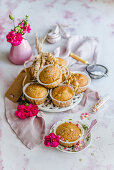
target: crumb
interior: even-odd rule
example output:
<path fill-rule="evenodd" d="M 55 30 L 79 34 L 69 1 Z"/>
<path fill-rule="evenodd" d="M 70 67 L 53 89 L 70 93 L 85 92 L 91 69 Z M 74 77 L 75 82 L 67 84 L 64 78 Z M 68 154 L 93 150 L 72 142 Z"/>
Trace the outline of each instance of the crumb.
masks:
<path fill-rule="evenodd" d="M 92 148 L 92 146 L 89 147 Z"/>
<path fill-rule="evenodd" d="M 82 159 L 82 158 L 80 158 L 79 160 L 81 163 Z"/>
<path fill-rule="evenodd" d="M 91 156 L 94 156 L 94 153 L 91 153 Z"/>

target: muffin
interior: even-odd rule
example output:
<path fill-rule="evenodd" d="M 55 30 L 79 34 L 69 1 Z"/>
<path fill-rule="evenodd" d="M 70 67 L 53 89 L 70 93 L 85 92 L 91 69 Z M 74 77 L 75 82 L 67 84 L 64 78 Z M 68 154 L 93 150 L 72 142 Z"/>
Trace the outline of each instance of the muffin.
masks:
<path fill-rule="evenodd" d="M 60 85 L 62 86 L 59 86 L 54 89 L 50 91 L 50 95 L 52 99 L 52 102 L 57 106 L 61 107 L 65 107 L 69 106 L 72 102 L 72 101 L 74 94 L 73 88 L 69 87 L 71 86 L 64 85 Z"/>
<path fill-rule="evenodd" d="M 90 78 L 86 73 L 80 72 L 75 73 L 73 74 L 75 77 L 78 84 L 78 87 L 75 92 L 77 93 L 75 94 L 79 94 L 83 92 L 87 89 L 88 85 L 90 82 Z M 72 85 L 75 87 L 75 85 L 73 81 L 71 84 Z"/>
<path fill-rule="evenodd" d="M 63 59 L 58 57 L 57 59 L 58 63 L 59 66 L 62 67 L 66 66 L 67 64 L 67 62 Z"/>
<path fill-rule="evenodd" d="M 34 104 L 39 105 L 43 103 L 46 99 L 48 94 L 48 90 L 44 87 L 36 83 L 29 83 L 25 85 L 23 89 L 24 94 L 27 100 Z"/>
<path fill-rule="evenodd" d="M 44 66 L 40 71 L 38 74 L 38 79 L 39 83 L 43 85 L 48 88 L 53 88 L 59 85 L 62 81 L 62 73 L 59 67 L 55 65 L 46 65 L 48 66 Z"/>
<path fill-rule="evenodd" d="M 79 83 L 79 87 L 82 87 L 87 85 L 88 84 L 88 80 L 86 76 L 85 75 L 76 73 L 76 74 L 73 75 L 75 76 L 78 83 Z"/>
<path fill-rule="evenodd" d="M 70 122 L 67 122 L 63 123 L 57 127 L 56 131 L 56 135 L 59 135 L 60 136 L 60 140 L 59 143 L 63 146 L 67 147 L 71 147 L 75 145 L 77 142 L 76 142 L 82 135 L 81 129 L 75 124 L 74 124 Z"/>

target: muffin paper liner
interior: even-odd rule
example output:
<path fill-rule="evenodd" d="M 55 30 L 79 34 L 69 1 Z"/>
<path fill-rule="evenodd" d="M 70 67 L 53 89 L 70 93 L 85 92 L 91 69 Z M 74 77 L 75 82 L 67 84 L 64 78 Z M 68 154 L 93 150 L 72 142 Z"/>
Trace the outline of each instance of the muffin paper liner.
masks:
<path fill-rule="evenodd" d="M 65 107 L 69 106 L 72 102 L 74 95 L 75 94 L 73 94 L 72 98 L 66 101 L 60 101 L 54 98 L 53 99 L 52 92 L 53 90 L 51 88 L 50 92 L 50 96 L 52 100 L 52 101 L 56 106 L 61 107 Z M 67 86 L 69 85 L 62 84 L 60 85 L 58 86 Z M 73 92 L 74 92 L 74 89 L 70 86 L 68 87 L 72 88 Z"/>
<path fill-rule="evenodd" d="M 41 98 L 36 99 L 38 98 L 33 98 L 27 95 L 25 91 L 27 87 L 31 84 L 34 84 L 34 82 L 29 82 L 31 83 L 27 83 L 23 88 L 23 93 L 26 99 L 34 104 L 39 105 L 43 103 L 46 99 L 48 95 L 48 91 L 47 94 L 47 95 Z M 35 83 L 36 85 L 36 82 Z M 37 82 L 37 84 L 38 84 L 38 83 Z"/>

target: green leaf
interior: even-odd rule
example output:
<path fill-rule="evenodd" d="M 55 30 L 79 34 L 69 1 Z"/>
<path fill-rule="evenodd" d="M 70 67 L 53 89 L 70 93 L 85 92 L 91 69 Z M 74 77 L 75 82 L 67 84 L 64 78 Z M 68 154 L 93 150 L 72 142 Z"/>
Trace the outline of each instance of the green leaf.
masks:
<path fill-rule="evenodd" d="M 23 35 L 23 29 L 20 29 L 19 32 L 20 33 Z"/>
<path fill-rule="evenodd" d="M 20 26 L 16 26 L 15 28 L 17 31 L 17 33 L 20 29 Z"/>
<path fill-rule="evenodd" d="M 30 105 L 28 103 L 24 103 L 26 104 L 24 105 L 28 107 Z"/>
<path fill-rule="evenodd" d="M 13 15 L 13 14 L 9 14 L 9 17 L 12 21 L 13 19 L 13 23 L 15 19 Z"/>
<path fill-rule="evenodd" d="M 30 16 L 26 15 L 26 19 L 30 18 L 28 17 Z"/>
<path fill-rule="evenodd" d="M 82 126 L 84 130 L 88 130 L 88 127 L 84 124 L 82 124 Z"/>
<path fill-rule="evenodd" d="M 61 150 L 63 149 L 59 146 L 57 147 Z"/>
<path fill-rule="evenodd" d="M 28 26 L 28 23 L 25 19 L 24 22 L 24 26 Z"/>

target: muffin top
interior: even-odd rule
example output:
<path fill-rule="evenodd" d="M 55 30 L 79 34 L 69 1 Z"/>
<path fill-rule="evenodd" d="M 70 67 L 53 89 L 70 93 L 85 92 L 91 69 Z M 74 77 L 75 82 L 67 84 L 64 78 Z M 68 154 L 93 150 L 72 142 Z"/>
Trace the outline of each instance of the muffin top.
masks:
<path fill-rule="evenodd" d="M 49 66 L 43 69 L 40 74 L 39 77 L 39 78 L 42 83 L 49 84 L 54 82 L 58 80 L 59 78 L 60 80 L 61 75 L 61 71 L 60 70 L 57 66 L 53 65 L 51 66 Z"/>
<path fill-rule="evenodd" d="M 56 134 L 59 135 L 61 140 L 65 141 L 72 142 L 78 139 L 79 137 L 80 139 L 81 133 L 81 129 L 79 127 L 72 123 L 70 123 L 66 122 L 58 126 L 56 130 Z"/>
<path fill-rule="evenodd" d="M 65 101 L 69 100 L 73 97 L 74 93 L 71 87 L 67 86 L 66 86 L 62 85 L 64 86 L 59 86 L 54 89 L 53 89 L 52 93 L 52 97 L 56 99 L 57 100 L 61 101 Z"/>
<path fill-rule="evenodd" d="M 25 92 L 29 97 L 39 99 L 37 98 L 42 98 L 46 96 L 48 92 L 48 90 L 44 87 L 36 83 L 35 83 L 28 85 L 28 86 L 25 90 Z"/>
<path fill-rule="evenodd" d="M 74 76 L 75 74 L 76 79 L 79 84 L 79 87 L 82 87 L 87 85 L 88 84 L 88 80 L 86 76 L 82 74 L 75 73 Z"/>
<path fill-rule="evenodd" d="M 58 58 L 58 62 L 59 66 L 63 67 L 67 65 L 67 62 L 63 59 L 58 57 L 57 60 Z"/>

